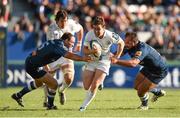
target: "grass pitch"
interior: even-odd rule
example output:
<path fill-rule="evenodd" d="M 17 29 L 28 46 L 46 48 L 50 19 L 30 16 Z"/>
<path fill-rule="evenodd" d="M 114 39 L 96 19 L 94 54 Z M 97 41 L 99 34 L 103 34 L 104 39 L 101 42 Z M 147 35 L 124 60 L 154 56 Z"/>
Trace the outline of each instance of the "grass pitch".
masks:
<path fill-rule="evenodd" d="M 69 89 L 66 91 L 67 101 L 65 105 L 60 105 L 58 96 L 56 96 L 55 104 L 58 106 L 59 110 L 51 110 L 49 111 L 42 107 L 43 97 L 43 89 L 37 89 L 23 97 L 25 107 L 23 108 L 17 105 L 15 101 L 10 98 L 11 94 L 20 90 L 22 88 L 8 88 L 4 89 L 0 89 L 0 117 L 180 117 L 180 89 L 166 89 L 167 96 L 160 98 L 158 102 L 154 103 L 149 102 L 149 110 L 145 111 L 135 109 L 140 105 L 139 100 L 136 94 L 136 91 L 132 89 L 105 89 L 98 92 L 95 98 L 89 106 L 85 112 L 77 111 L 82 103 L 85 96 L 85 91 L 82 89 Z"/>

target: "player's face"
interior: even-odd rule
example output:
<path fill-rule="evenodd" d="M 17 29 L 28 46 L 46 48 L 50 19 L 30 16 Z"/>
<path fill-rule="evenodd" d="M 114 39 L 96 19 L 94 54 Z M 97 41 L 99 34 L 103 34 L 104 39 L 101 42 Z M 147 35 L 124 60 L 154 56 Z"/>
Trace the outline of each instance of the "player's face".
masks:
<path fill-rule="evenodd" d="M 75 37 L 72 36 L 70 40 L 65 40 L 65 46 L 68 48 L 72 48 L 74 45 L 75 41 Z"/>
<path fill-rule="evenodd" d="M 125 47 L 128 49 L 134 48 L 133 47 L 137 44 L 133 41 L 132 41 L 130 37 L 126 37 L 125 40 Z"/>
<path fill-rule="evenodd" d="M 59 27 L 63 29 L 66 25 L 67 23 L 67 17 L 64 19 L 59 19 L 58 24 Z"/>
<path fill-rule="evenodd" d="M 101 37 L 103 37 L 104 31 L 104 27 L 101 25 L 93 25 L 94 32 L 96 36 L 100 38 Z"/>

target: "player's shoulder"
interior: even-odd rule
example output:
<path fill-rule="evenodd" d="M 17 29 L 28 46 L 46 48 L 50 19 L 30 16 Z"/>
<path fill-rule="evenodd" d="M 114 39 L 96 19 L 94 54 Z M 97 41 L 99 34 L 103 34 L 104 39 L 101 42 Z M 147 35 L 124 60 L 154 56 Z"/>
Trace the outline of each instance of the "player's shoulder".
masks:
<path fill-rule="evenodd" d="M 49 27 L 47 28 L 52 29 L 58 28 L 58 27 L 56 23 L 57 22 L 52 22 L 49 26 Z"/>
<path fill-rule="evenodd" d="M 49 26 L 50 27 L 56 26 L 57 25 L 56 22 L 52 22 Z"/>
<path fill-rule="evenodd" d="M 110 39 L 116 39 L 116 40 L 120 39 L 120 36 L 116 33 L 106 29 L 105 32 L 106 37 Z"/>
<path fill-rule="evenodd" d="M 74 19 L 68 18 L 67 22 L 71 23 L 72 21 L 74 23 L 76 21 L 72 20 Z"/>
<path fill-rule="evenodd" d="M 86 35 L 86 36 L 90 36 L 93 37 L 94 36 L 94 32 L 95 31 L 91 30 L 87 32 Z"/>
<path fill-rule="evenodd" d="M 55 40 L 51 40 L 51 43 L 56 46 L 59 47 L 63 47 L 64 45 L 63 41 L 59 39 L 53 39 Z"/>
<path fill-rule="evenodd" d="M 67 22 L 69 25 L 76 24 L 80 24 L 78 22 L 73 19 L 69 18 L 67 21 Z"/>
<path fill-rule="evenodd" d="M 146 49 L 151 47 L 147 46 L 149 45 L 145 43 L 140 41 L 138 44 L 137 48 L 142 49 Z"/>
<path fill-rule="evenodd" d="M 112 34 L 113 32 L 109 30 L 105 29 L 105 37 L 111 38 L 112 36 Z"/>
<path fill-rule="evenodd" d="M 105 29 L 105 31 L 108 35 L 112 35 L 113 32 L 107 29 Z"/>
<path fill-rule="evenodd" d="M 135 49 L 135 51 L 139 51 L 149 53 L 150 49 L 149 51 L 149 46 L 145 43 L 140 41 L 137 45 Z"/>
<path fill-rule="evenodd" d="M 86 42 L 87 41 L 95 40 L 96 38 L 96 37 L 93 30 L 91 30 L 87 32 L 85 38 Z"/>

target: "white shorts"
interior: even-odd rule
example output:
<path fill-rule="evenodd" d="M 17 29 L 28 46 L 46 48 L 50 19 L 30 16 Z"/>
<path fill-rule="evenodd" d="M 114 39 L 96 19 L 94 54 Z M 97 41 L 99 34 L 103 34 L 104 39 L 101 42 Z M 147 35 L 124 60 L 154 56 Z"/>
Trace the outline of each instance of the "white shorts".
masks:
<path fill-rule="evenodd" d="M 100 60 L 102 61 L 91 62 L 84 65 L 83 70 L 89 70 L 94 72 L 97 68 L 98 69 L 104 72 L 108 75 L 109 75 L 109 71 L 110 65 L 111 62 L 108 60 Z"/>
<path fill-rule="evenodd" d="M 63 57 L 60 58 L 54 62 L 53 62 L 49 64 L 48 65 L 51 70 L 55 70 L 58 69 L 63 66 L 68 64 L 72 66 L 72 67 L 74 71 L 74 64 L 73 60 L 68 59 Z"/>

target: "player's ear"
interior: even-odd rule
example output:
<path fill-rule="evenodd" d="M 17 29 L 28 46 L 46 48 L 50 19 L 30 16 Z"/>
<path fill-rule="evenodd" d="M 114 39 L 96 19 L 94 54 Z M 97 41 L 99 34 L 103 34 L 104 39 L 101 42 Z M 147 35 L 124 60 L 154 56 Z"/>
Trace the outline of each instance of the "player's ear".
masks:
<path fill-rule="evenodd" d="M 66 44 L 69 40 L 67 39 L 65 39 Z"/>

